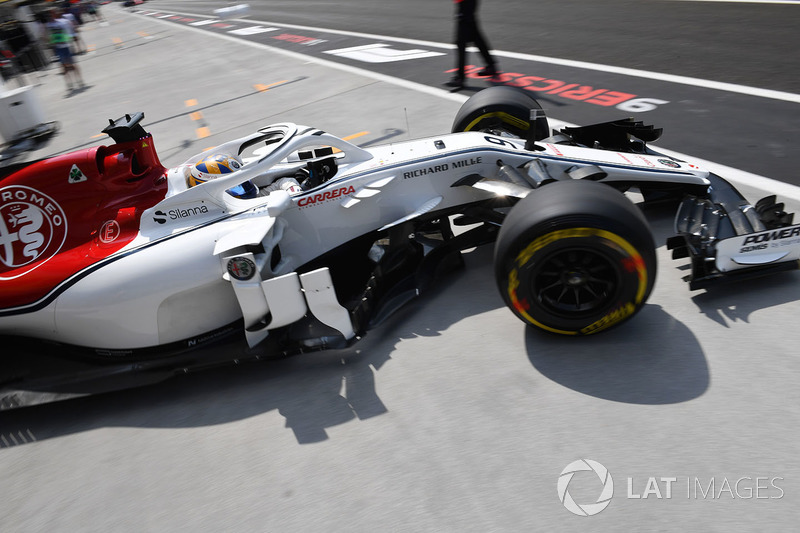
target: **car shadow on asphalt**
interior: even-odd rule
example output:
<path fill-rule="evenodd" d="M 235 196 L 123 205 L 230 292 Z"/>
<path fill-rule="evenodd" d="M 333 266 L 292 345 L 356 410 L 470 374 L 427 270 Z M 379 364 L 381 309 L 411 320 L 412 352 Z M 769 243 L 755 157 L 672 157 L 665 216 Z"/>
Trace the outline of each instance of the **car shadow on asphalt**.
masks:
<path fill-rule="evenodd" d="M 397 343 L 407 338 L 437 336 L 458 320 L 502 306 L 502 301 L 496 293 L 491 278 L 484 272 L 469 267 L 451 274 L 441 284 L 407 305 L 348 349 L 307 353 L 283 359 L 252 362 L 174 377 L 165 381 L 141 387 L 8 410 L 0 410 L 0 449 L 12 447 L 107 427 L 177 428 L 213 426 L 276 412 L 285 419 L 284 427 L 289 428 L 300 445 L 328 440 L 328 429 L 353 420 L 366 420 L 389 412 L 377 392 L 375 375 L 391 359 Z M 455 284 L 471 286 L 477 304 L 468 306 L 446 305 Z M 482 264 L 491 260 L 491 246 L 470 253 L 468 264 Z M 482 280 L 481 287 L 475 287 L 475 279 Z M 447 308 L 439 311 L 443 298 Z"/>
<path fill-rule="evenodd" d="M 178 428 L 214 426 L 263 415 L 265 425 L 274 429 L 276 412 L 300 445 L 327 441 L 330 428 L 355 420 L 366 420 L 387 413 L 392 407 L 384 404 L 376 384 L 376 375 L 392 360 L 400 342 L 421 337 L 444 337 L 447 329 L 465 319 L 505 308 L 491 275 L 492 247 L 487 246 L 465 253 L 466 269 L 450 274 L 437 286 L 410 303 L 350 348 L 302 354 L 285 359 L 253 362 L 175 377 L 152 385 L 25 408 L 0 411 L 0 449 L 108 427 Z M 524 332 L 524 350 L 536 370 L 558 384 L 592 396 L 627 403 L 664 404 L 688 401 L 701 395 L 709 386 L 709 372 L 702 350 L 690 330 L 656 305 L 649 304 L 631 321 L 598 336 L 567 338 L 544 334 L 518 324 L 509 311 L 508 318 Z M 445 350 L 450 341 L 443 339 Z"/>
<path fill-rule="evenodd" d="M 632 320 L 596 335 L 566 338 L 529 328 L 525 332 L 527 352 L 531 363 L 542 375 L 563 386 L 590 396 L 625 403 L 651 405 L 680 403 L 699 397 L 709 388 L 710 374 L 705 355 L 694 333 L 684 324 L 669 314 L 659 305 L 648 302 Z M 646 216 L 657 248 L 664 247 L 667 238 L 674 235 L 672 224 L 677 205 L 673 202 L 651 204 L 639 204 Z M 675 261 L 659 261 L 658 269 L 683 268 L 682 263 Z"/>
<path fill-rule="evenodd" d="M 668 314 L 658 305 L 647 303 L 633 319 L 601 334 L 575 338 L 565 338 L 528 328 L 525 335 L 528 354 L 531 363 L 542 375 L 563 386 L 584 394 L 616 402 L 650 405 L 671 404 L 689 401 L 702 395 L 710 385 L 710 374 L 705 355 L 696 337 L 688 327 Z"/>
<path fill-rule="evenodd" d="M 214 426 L 254 417 L 275 411 L 284 417 L 286 426 L 293 432 L 298 443 L 303 444 L 323 441 L 328 438 L 326 429 L 354 419 L 366 419 L 385 413 L 386 409 L 375 391 L 374 365 L 380 365 L 380 358 L 390 358 L 385 354 L 349 359 L 350 350 L 311 353 L 280 360 L 252 362 L 179 376 L 151 385 L 9 410 L 0 412 L 0 449 L 108 427 L 177 428 Z"/>
<path fill-rule="evenodd" d="M 697 307 L 701 313 L 714 322 L 727 328 L 736 322 L 749 322 L 750 316 L 757 311 L 790 303 L 800 301 L 800 272 L 795 270 L 775 273 L 748 279 L 723 279 L 719 284 L 691 292 L 686 288 L 690 299 Z M 650 225 L 657 248 L 663 246 L 668 238 L 674 235 L 673 223 L 677 206 L 670 202 L 648 205 L 640 204 Z M 680 271 L 683 276 L 687 276 L 691 273 L 690 259 L 662 261 L 658 268 L 663 271 L 671 268 Z"/>
<path fill-rule="evenodd" d="M 713 286 L 692 296 L 691 300 L 698 308 L 700 312 L 711 320 L 729 329 L 732 323 L 739 322 L 750 323 L 750 316 L 758 311 L 795 302 L 800 301 L 800 272 L 794 271 L 778 273 L 733 284 Z"/>

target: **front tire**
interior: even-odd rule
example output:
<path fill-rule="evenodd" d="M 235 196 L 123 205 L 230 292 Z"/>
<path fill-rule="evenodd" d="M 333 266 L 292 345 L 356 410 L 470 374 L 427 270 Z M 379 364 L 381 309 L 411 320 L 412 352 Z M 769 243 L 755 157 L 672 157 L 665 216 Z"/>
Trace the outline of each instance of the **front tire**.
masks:
<path fill-rule="evenodd" d="M 480 131 L 500 135 L 509 135 L 514 137 L 527 139 L 529 131 L 533 129 L 535 142 L 549 136 L 549 126 L 543 110 L 537 100 L 527 92 L 518 88 L 506 86 L 495 86 L 480 91 L 469 98 L 461 107 L 455 117 L 451 132 Z M 531 111 L 536 111 L 537 119 L 531 120 Z"/>
<path fill-rule="evenodd" d="M 656 274 L 655 246 L 648 224 L 639 209 L 619 192 L 606 185 L 589 181 L 569 180 L 548 184 L 534 191 L 514 207 L 504 221 L 496 243 L 494 261 L 496 282 L 506 305 L 527 324 L 552 333 L 567 335 L 585 335 L 597 333 L 626 321 L 641 309 L 652 291 Z"/>

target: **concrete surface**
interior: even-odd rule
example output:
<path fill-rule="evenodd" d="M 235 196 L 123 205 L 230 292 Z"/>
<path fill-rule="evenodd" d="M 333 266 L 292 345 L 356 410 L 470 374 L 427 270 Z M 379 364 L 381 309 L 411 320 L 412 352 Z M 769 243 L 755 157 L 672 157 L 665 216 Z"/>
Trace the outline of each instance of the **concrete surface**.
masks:
<path fill-rule="evenodd" d="M 630 531 L 635 530 L 794 531 L 800 494 L 798 360 L 796 318 L 800 309 L 800 273 L 794 272 L 710 292 L 690 293 L 680 278 L 687 272 L 660 246 L 658 283 L 648 304 L 634 320 L 599 337 L 560 339 L 528 329 L 504 307 L 492 281 L 490 248 L 467 253 L 467 268 L 439 289 L 415 302 L 352 348 L 191 376 L 149 387 L 0 414 L 0 529 L 6 531 Z M 365 132 L 359 143 L 446 131 L 459 102 L 224 40 L 213 38 L 107 8 L 108 26 L 90 23 L 82 35 L 95 51 L 78 59 L 89 89 L 68 97 L 54 70 L 40 77 L 38 91 L 50 119 L 62 123 L 62 132 L 37 156 L 91 145 L 107 118 L 142 109 L 165 164 L 177 164 L 190 154 L 271 122 L 287 120 L 314 125 L 344 137 Z M 564 467 L 581 457 L 601 462 L 613 476 L 614 496 L 608 508 L 593 517 L 574 516 L 560 504 L 557 483 Z M 594 503 L 602 487 L 591 472 L 578 472 L 568 489 L 578 503 Z M 672 212 L 647 213 L 659 243 L 669 234 Z M 254 85 L 276 85 L 260 92 Z M 203 126 L 211 135 L 197 136 Z"/>

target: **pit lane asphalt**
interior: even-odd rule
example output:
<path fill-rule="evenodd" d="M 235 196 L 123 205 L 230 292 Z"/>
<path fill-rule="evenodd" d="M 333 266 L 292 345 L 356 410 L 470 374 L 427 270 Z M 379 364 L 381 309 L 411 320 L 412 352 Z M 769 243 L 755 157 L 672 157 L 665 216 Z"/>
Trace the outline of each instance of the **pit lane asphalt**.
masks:
<path fill-rule="evenodd" d="M 800 142 L 800 76 L 791 65 L 800 44 L 797 28 L 800 23 L 800 3 L 764 3 L 661 0 L 633 3 L 617 0 L 507 0 L 481 2 L 480 21 L 499 62 L 502 82 L 531 89 L 551 117 L 583 124 L 630 116 L 665 129 L 659 145 L 800 186 L 796 148 Z M 247 21 L 274 29 L 238 37 L 384 73 L 439 88 L 452 68 L 452 2 L 365 0 L 337 2 L 264 0 L 252 3 Z M 217 0 L 151 0 L 141 9 L 190 15 L 169 20 L 190 25 L 228 3 Z M 365 64 L 366 55 L 406 52 L 407 60 Z M 486 80 L 468 79 L 467 93 L 488 85 Z M 408 59 L 409 48 L 442 54 Z M 360 52 L 360 59 L 341 51 L 355 46 L 376 47 Z M 228 33 L 229 28 L 203 25 L 204 30 Z"/>
<path fill-rule="evenodd" d="M 285 360 L 187 376 L 154 386 L 0 414 L 0 514 L 4 531 L 211 530 L 339 531 L 706 530 L 794 530 L 800 483 L 797 453 L 800 362 L 796 348 L 800 273 L 794 272 L 708 292 L 690 293 L 682 280 L 684 263 L 671 261 L 663 245 L 658 248 L 660 270 L 653 296 L 640 314 L 625 325 L 595 338 L 567 339 L 540 334 L 519 323 L 503 305 L 492 280 L 490 248 L 466 253 L 467 268 L 366 336 L 350 350 L 309 354 Z M 459 102 L 231 41 L 216 39 L 107 7 L 108 27 L 89 23 L 82 36 L 97 52 L 79 58 L 89 89 L 64 99 L 63 81 L 51 71 L 41 79 L 40 96 L 49 119 L 61 121 L 62 133 L 38 155 L 89 145 L 109 117 L 142 109 L 164 164 L 176 165 L 193 153 L 271 122 L 287 120 L 317 126 L 341 136 L 357 135 L 361 144 L 446 132 Z M 616 491 L 608 509 L 591 518 L 572 516 L 559 502 L 556 483 L 563 468 L 580 457 L 600 461 L 613 476 Z M 568 490 L 579 503 L 595 502 L 601 487 L 585 472 L 577 474 Z M 719 491 L 724 479 L 741 489 L 765 477 L 782 479 L 750 499 Z M 651 476 L 666 494 L 661 476 L 678 478 L 672 498 L 627 498 L 642 494 Z M 669 235 L 672 212 L 652 211 L 647 213 L 659 244 Z M 687 494 L 685 483 L 697 479 L 705 489 L 713 478 L 716 498 Z M 766 192 L 741 188 L 750 199 Z"/>

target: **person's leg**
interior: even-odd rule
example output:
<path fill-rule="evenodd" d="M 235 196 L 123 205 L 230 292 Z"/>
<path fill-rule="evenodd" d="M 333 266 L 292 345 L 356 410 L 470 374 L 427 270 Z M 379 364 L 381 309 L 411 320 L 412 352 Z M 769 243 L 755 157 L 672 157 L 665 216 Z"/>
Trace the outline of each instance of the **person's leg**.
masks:
<path fill-rule="evenodd" d="M 465 75 L 466 51 L 466 47 L 468 40 L 468 30 L 464 18 L 460 12 L 456 19 L 456 44 L 457 48 L 456 57 L 456 71 L 451 80 L 445 83 L 450 87 L 459 88 L 463 87 Z"/>
<path fill-rule="evenodd" d="M 457 75 L 463 80 L 465 74 L 466 52 L 466 48 L 468 40 L 468 32 L 464 22 L 463 17 L 459 17 L 457 33 L 457 69 L 458 67 Z"/>
<path fill-rule="evenodd" d="M 496 74 L 495 62 L 489 51 L 489 47 L 480 29 L 477 18 L 478 0 L 464 0 L 462 3 L 464 7 L 464 16 L 468 34 L 468 40 L 476 45 L 485 63 L 485 68 L 478 73 L 480 75 L 492 75 Z"/>
<path fill-rule="evenodd" d="M 68 88 L 72 89 L 72 83 L 74 80 L 75 88 L 85 86 L 81 75 L 74 58 L 68 48 L 62 50 L 62 62 L 65 68 L 65 78 L 68 78 L 67 82 Z"/>
<path fill-rule="evenodd" d="M 73 62 L 72 66 L 73 74 L 74 75 L 76 79 L 76 83 L 82 88 L 86 86 L 83 79 L 79 67 L 78 69 L 77 63 Z"/>
<path fill-rule="evenodd" d="M 53 49 L 55 53 L 61 66 L 61 73 L 64 77 L 68 90 L 72 89 L 72 85 L 70 79 L 69 72 L 70 74 L 71 56 L 67 48 L 57 47 Z"/>
<path fill-rule="evenodd" d="M 473 28 L 473 42 L 478 48 L 486 66 L 478 73 L 481 75 L 490 75 L 494 76 L 496 74 L 496 70 L 494 58 L 490 54 L 488 46 L 480 31 L 476 23 Z"/>
<path fill-rule="evenodd" d="M 80 34 L 80 32 L 76 27 L 75 34 L 75 38 L 78 48 L 78 52 L 81 54 L 86 53 L 87 49 L 85 44 Z"/>

